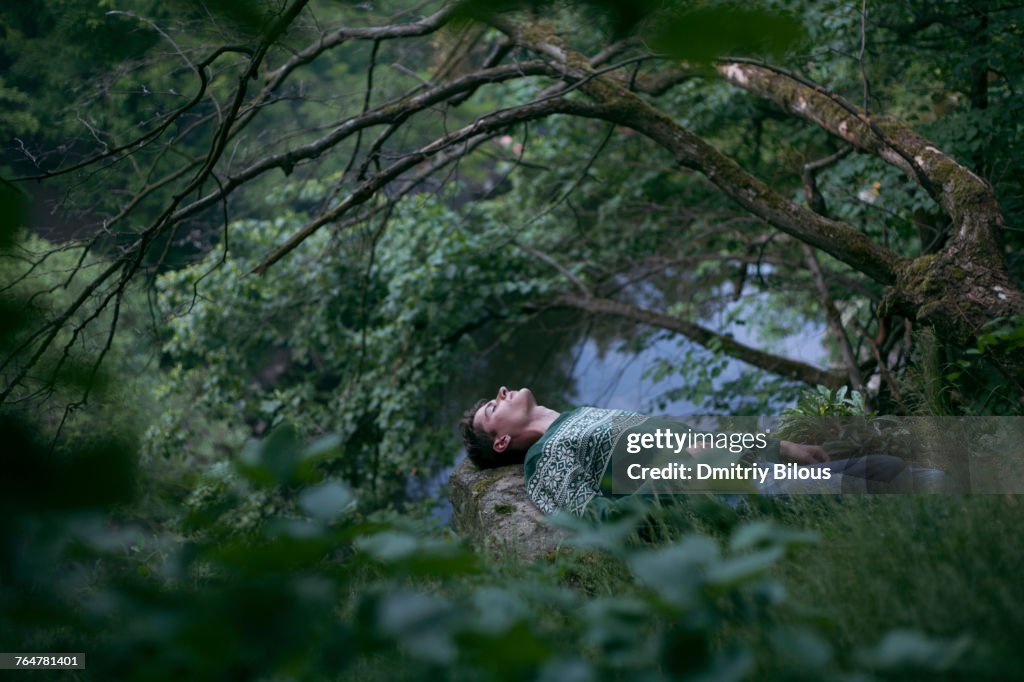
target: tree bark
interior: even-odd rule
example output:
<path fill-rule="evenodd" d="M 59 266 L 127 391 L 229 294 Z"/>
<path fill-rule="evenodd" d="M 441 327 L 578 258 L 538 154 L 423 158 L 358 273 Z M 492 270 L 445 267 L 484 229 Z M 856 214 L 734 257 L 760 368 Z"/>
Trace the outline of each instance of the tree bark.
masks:
<path fill-rule="evenodd" d="M 953 229 L 949 240 L 938 253 L 923 255 L 900 265 L 880 314 L 892 311 L 933 327 L 943 340 L 967 348 L 974 346 L 987 323 L 1024 314 L 1024 294 L 1014 285 L 1007 270 L 1000 239 L 1005 226 L 1003 215 L 991 187 L 980 177 L 900 122 L 884 118 L 869 118 L 855 106 L 809 82 L 784 71 L 750 63 L 733 62 L 721 65 L 718 70 L 731 82 L 778 104 L 788 111 L 815 124 L 854 146 L 860 152 L 876 155 L 900 169 L 929 193 L 951 218 Z M 989 357 L 1018 384 L 1024 384 L 1024 362 L 1019 353 L 993 348 Z"/>

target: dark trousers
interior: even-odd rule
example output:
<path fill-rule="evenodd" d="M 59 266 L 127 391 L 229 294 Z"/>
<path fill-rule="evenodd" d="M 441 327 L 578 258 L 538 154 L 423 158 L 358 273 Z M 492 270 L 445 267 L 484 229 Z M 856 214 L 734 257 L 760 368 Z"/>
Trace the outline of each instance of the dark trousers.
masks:
<path fill-rule="evenodd" d="M 872 454 L 830 461 L 806 466 L 818 468 L 827 468 L 834 474 L 841 474 L 845 477 L 854 477 L 863 479 L 867 492 L 909 492 L 913 488 L 912 477 L 904 460 L 890 455 Z"/>

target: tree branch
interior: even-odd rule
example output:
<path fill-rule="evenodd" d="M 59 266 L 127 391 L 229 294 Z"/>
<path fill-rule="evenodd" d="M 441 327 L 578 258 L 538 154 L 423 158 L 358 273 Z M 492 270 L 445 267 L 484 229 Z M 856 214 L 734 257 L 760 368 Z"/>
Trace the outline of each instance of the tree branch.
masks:
<path fill-rule="evenodd" d="M 545 55 L 561 68 L 565 77 L 583 83 L 581 87 L 594 101 L 589 107 L 580 110 L 577 114 L 611 121 L 637 130 L 671 152 L 679 165 L 699 171 L 721 190 L 754 214 L 783 231 L 829 254 L 883 284 L 894 284 L 905 259 L 878 245 L 865 235 L 847 224 L 822 217 L 784 197 L 744 170 L 734 161 L 654 107 L 613 78 L 604 77 L 593 70 L 584 56 L 567 47 L 553 35 L 533 29 L 528 31 L 504 17 L 493 17 L 492 22 L 519 44 Z"/>
<path fill-rule="evenodd" d="M 998 235 L 1004 226 L 1004 220 L 991 187 L 977 175 L 903 124 L 883 117 L 868 118 L 861 109 L 814 83 L 778 68 L 731 59 L 720 65 L 717 70 L 731 83 L 777 103 L 786 110 L 815 124 L 852 145 L 860 151 L 875 155 L 902 170 L 925 189 L 942 206 L 957 228 L 951 240 L 954 249 L 967 248 L 1002 263 L 1002 254 L 998 244 Z"/>
<path fill-rule="evenodd" d="M 806 245 L 802 245 L 806 265 L 810 271 L 830 328 L 842 354 L 851 386 L 858 391 L 863 391 L 863 382 L 853 350 L 845 331 L 842 321 L 842 317 L 829 292 L 822 268 L 812 248 Z"/>
<path fill-rule="evenodd" d="M 863 391 L 863 382 L 855 353 L 851 345 L 842 321 L 842 317 L 829 291 L 821 266 L 813 249 L 804 243 L 803 248 L 804 261 L 810 271 L 830 328 L 842 354 L 851 385 L 855 390 Z M 827 206 L 823 196 L 817 189 L 816 178 L 817 173 L 836 162 L 848 154 L 851 148 L 845 148 L 827 157 L 810 162 L 803 166 L 803 176 L 806 199 L 811 209 L 823 216 L 827 216 Z"/>
<path fill-rule="evenodd" d="M 254 162 L 224 180 L 224 187 L 208 194 L 177 211 L 172 218 L 176 223 L 217 202 L 226 194 L 263 173 L 276 168 L 287 169 L 293 168 L 300 161 L 314 159 L 360 130 L 377 125 L 388 124 L 404 120 L 415 113 L 443 101 L 452 96 L 485 83 L 495 83 L 530 75 L 556 75 L 548 64 L 539 61 L 503 66 L 471 73 L 446 83 L 410 96 L 403 96 L 378 106 L 362 115 L 351 117 L 337 125 L 330 133 L 300 147 L 268 156 Z"/>
<path fill-rule="evenodd" d="M 821 369 L 803 362 L 770 353 L 742 344 L 730 336 L 716 332 L 686 320 L 611 299 L 564 295 L 553 301 L 552 306 L 568 307 L 591 313 L 614 316 L 677 332 L 704 347 L 743 361 L 751 365 L 787 378 L 813 385 L 825 385 L 833 388 L 843 385 L 846 380 L 845 373 Z"/>
<path fill-rule="evenodd" d="M 115 272 L 121 271 L 121 277 L 112 294 L 107 295 L 88 318 L 74 332 L 72 342 L 84 325 L 98 316 L 114 296 L 119 298 L 143 262 L 144 257 L 153 241 L 167 226 L 174 224 L 175 209 L 185 197 L 200 188 L 223 153 L 232 122 L 244 102 L 248 82 L 255 77 L 268 49 L 281 35 L 307 4 L 309 0 L 294 0 L 274 21 L 264 34 L 257 48 L 252 51 L 248 65 L 239 76 L 237 86 L 230 110 L 219 128 L 200 168 L 182 191 L 174 196 L 168 206 L 152 224 L 106 268 L 85 287 L 80 295 L 55 318 L 44 323 L 4 359 L 0 367 L 0 373 L 23 352 L 28 352 L 34 343 L 39 342 L 26 363 L 21 366 L 0 393 L 0 404 L 6 401 L 16 387 L 20 385 L 39 362 L 64 327 L 81 308 Z"/>
<path fill-rule="evenodd" d="M 361 183 L 352 193 L 335 208 L 322 214 L 305 226 L 265 258 L 252 272 L 261 275 L 270 266 L 292 250 L 321 227 L 340 218 L 350 209 L 367 201 L 379 190 L 406 171 L 440 153 L 445 152 L 455 145 L 469 141 L 478 135 L 499 130 L 524 121 L 540 118 L 557 113 L 568 113 L 576 110 L 577 104 L 569 100 L 556 97 L 537 100 L 526 104 L 502 110 L 477 119 L 473 123 L 403 156 L 400 160 Z M 453 152 L 450 159 L 445 159 L 444 163 L 466 154 L 467 147 Z"/>
<path fill-rule="evenodd" d="M 592 293 L 580 279 L 556 260 L 550 256 L 538 250 L 533 247 L 518 240 L 513 240 L 512 244 L 552 267 L 565 277 L 577 287 L 585 298 L 591 297 Z"/>

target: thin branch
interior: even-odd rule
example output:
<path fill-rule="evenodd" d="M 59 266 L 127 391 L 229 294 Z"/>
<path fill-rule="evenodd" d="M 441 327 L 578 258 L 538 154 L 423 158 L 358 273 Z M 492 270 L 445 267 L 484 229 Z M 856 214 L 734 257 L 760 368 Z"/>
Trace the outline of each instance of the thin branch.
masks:
<path fill-rule="evenodd" d="M 206 93 L 209 83 L 209 79 L 205 69 L 218 57 L 226 52 L 238 52 L 249 53 L 250 49 L 240 46 L 225 46 L 218 48 L 205 59 L 196 64 L 196 73 L 200 80 L 200 86 L 190 101 L 169 114 L 159 126 L 126 144 L 107 149 L 100 153 L 75 164 L 37 175 L 15 178 L 15 182 L 46 179 L 66 174 L 84 168 L 122 153 L 136 150 L 146 145 L 160 135 L 179 118 L 198 104 Z"/>
<path fill-rule="evenodd" d="M 615 316 L 660 328 L 678 332 L 693 341 L 710 350 L 723 353 L 752 365 L 794 380 L 813 385 L 840 386 L 847 380 L 843 373 L 821 369 L 800 361 L 766 352 L 743 344 L 731 337 L 686 320 L 618 301 L 608 299 L 589 297 L 562 296 L 551 303 L 555 307 L 562 306 L 599 314 Z"/>
<path fill-rule="evenodd" d="M 863 391 L 863 382 L 855 354 L 845 330 L 840 313 L 828 289 L 824 274 L 814 250 L 804 243 L 802 247 L 805 263 L 810 271 L 830 329 L 842 354 L 851 385 L 855 390 Z M 827 207 L 823 197 L 817 188 L 816 179 L 817 173 L 846 156 L 852 148 L 847 147 L 831 155 L 808 163 L 803 166 L 803 177 L 807 202 L 816 213 L 827 217 Z"/>
<path fill-rule="evenodd" d="M 858 60 L 862 85 L 862 109 L 865 117 L 869 116 L 869 83 L 866 72 L 865 63 L 866 39 L 867 7 L 867 0 L 862 0 L 860 15 L 861 19 L 860 30 L 860 44 L 858 56 Z"/>
<path fill-rule="evenodd" d="M 512 244 L 555 269 L 577 287 L 585 298 L 592 298 L 593 294 L 587 286 L 575 275 L 550 256 L 519 240 L 513 239 Z"/>
<path fill-rule="evenodd" d="M 805 262 L 810 271 L 830 328 L 843 356 L 844 362 L 851 386 L 858 391 L 863 391 L 863 382 L 855 355 L 844 328 L 841 315 L 829 292 L 823 271 L 813 250 L 809 245 L 802 245 Z"/>
<path fill-rule="evenodd" d="M 474 72 L 415 95 L 401 97 L 379 105 L 362 116 L 354 116 L 340 123 L 328 134 L 311 142 L 288 151 L 270 155 L 254 162 L 224 180 L 224 189 L 212 192 L 177 211 L 172 217 L 172 221 L 179 221 L 200 211 L 219 201 L 225 193 L 229 193 L 241 185 L 270 170 L 293 168 L 300 161 L 316 158 L 360 130 L 377 125 L 392 123 L 397 120 L 405 120 L 414 113 L 429 107 L 469 88 L 475 87 L 481 83 L 494 83 L 529 75 L 554 75 L 551 67 L 541 60 Z"/>
<path fill-rule="evenodd" d="M 574 102 L 559 98 L 542 98 L 526 104 L 494 112 L 455 132 L 438 139 L 423 147 L 406 155 L 387 168 L 366 180 L 336 207 L 313 220 L 265 258 L 252 272 L 260 274 L 323 226 L 337 219 L 350 209 L 367 201 L 380 189 L 407 170 L 455 145 L 468 140 L 480 134 L 506 128 L 517 123 L 557 113 L 570 113 L 579 106 Z M 460 156 L 464 153 L 456 151 L 455 155 Z"/>
<path fill-rule="evenodd" d="M 268 48 L 287 28 L 307 4 L 308 0 L 295 0 L 271 25 L 254 51 L 247 67 L 240 76 L 234 99 L 202 166 L 186 187 L 174 197 L 162 214 L 116 259 L 87 285 L 75 300 L 57 317 L 41 326 L 0 363 L 0 372 L 35 343 L 39 342 L 27 362 L 23 364 L 0 393 L 0 405 L 4 402 L 41 359 L 63 328 L 84 304 L 118 270 L 122 271 L 121 283 L 99 305 L 86 322 L 96 319 L 114 295 L 118 295 L 137 272 L 151 243 L 169 225 L 174 225 L 172 218 L 180 202 L 187 196 L 200 187 L 223 152 L 232 123 L 244 100 L 248 82 L 255 76 Z M 82 328 L 81 324 L 72 335 L 72 342 Z M 205 86 L 205 70 L 200 68 L 201 78 Z"/>
<path fill-rule="evenodd" d="M 898 401 L 901 399 L 900 395 L 899 387 L 896 381 L 893 377 L 887 364 L 884 358 L 883 352 L 879 345 L 863 326 L 856 320 L 852 321 L 864 339 L 869 343 L 882 378 L 889 387 L 894 399 Z"/>

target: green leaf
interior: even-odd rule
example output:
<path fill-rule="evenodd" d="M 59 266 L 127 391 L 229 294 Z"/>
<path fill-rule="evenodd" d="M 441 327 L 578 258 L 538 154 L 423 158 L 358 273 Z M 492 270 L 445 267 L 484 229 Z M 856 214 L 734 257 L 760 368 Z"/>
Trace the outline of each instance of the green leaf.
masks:
<path fill-rule="evenodd" d="M 29 200 L 25 193 L 7 181 L 0 178 L 0 249 L 7 249 L 14 245 L 17 232 L 27 225 L 29 214 Z"/>
<path fill-rule="evenodd" d="M 312 517 L 322 521 L 331 521 L 344 514 L 355 506 L 356 498 L 349 487 L 336 480 L 329 480 L 317 486 L 304 490 L 299 497 L 299 505 L 302 510 Z"/>
<path fill-rule="evenodd" d="M 800 530 L 783 527 L 771 521 L 756 521 L 740 527 L 733 535 L 730 541 L 730 549 L 735 552 L 740 552 L 766 545 L 779 545 L 787 547 L 793 546 L 815 544 L 820 541 L 820 536 L 817 532 Z"/>
<path fill-rule="evenodd" d="M 681 608 L 692 606 L 696 601 L 706 567 L 717 562 L 720 552 L 717 544 L 707 537 L 696 535 L 689 535 L 679 542 L 662 550 L 639 553 L 629 559 L 629 566 L 638 579 L 656 592 L 667 601 Z"/>
<path fill-rule="evenodd" d="M 782 626 L 768 634 L 773 648 L 782 663 L 795 670 L 803 671 L 820 670 L 825 668 L 832 662 L 833 656 L 832 646 L 819 634 L 804 627 L 786 627 Z"/>
<path fill-rule="evenodd" d="M 572 535 L 567 539 L 566 543 L 579 548 L 592 549 L 599 549 L 614 554 L 621 554 L 625 549 L 627 540 L 636 530 L 640 517 L 638 513 L 628 513 L 621 518 L 592 523 L 587 519 L 581 519 L 565 513 L 558 513 L 548 518 L 551 524 L 571 531 Z M 597 501 L 598 506 L 602 503 Z"/>
<path fill-rule="evenodd" d="M 507 631 L 518 621 L 528 617 L 529 611 L 521 596 L 499 586 L 485 586 L 476 590 L 473 594 L 473 603 L 478 614 L 475 625 L 478 631 L 493 635 L 498 635 Z"/>
<path fill-rule="evenodd" d="M 970 645 L 970 638 L 965 635 L 952 640 L 931 638 L 919 632 L 907 630 L 895 630 L 888 633 L 875 647 L 861 652 L 858 656 L 863 665 L 886 670 L 911 668 L 938 671 L 946 670 L 951 666 L 966 652 Z"/>
<path fill-rule="evenodd" d="M 762 575 L 783 556 L 785 550 L 781 547 L 773 547 L 753 553 L 726 560 L 712 567 L 708 572 L 708 583 L 718 587 L 729 587 L 745 583 Z"/>
<path fill-rule="evenodd" d="M 644 627 L 653 617 L 649 604 L 641 600 L 628 597 L 609 597 L 595 599 L 585 604 L 583 608 L 584 621 L 587 625 L 586 641 L 599 649 L 617 663 L 636 663 L 653 656 L 652 645 L 654 644 Z"/>
<path fill-rule="evenodd" d="M 660 19 L 649 41 L 655 50 L 673 57 L 695 63 L 707 63 L 718 57 L 728 54 L 744 55 L 761 54 L 779 55 L 802 38 L 804 34 L 802 24 L 795 18 L 782 13 L 734 4 L 735 5 L 697 6 L 671 16 Z"/>
<path fill-rule="evenodd" d="M 457 650 L 452 640 L 453 631 L 456 624 L 456 610 L 448 600 L 435 596 L 412 592 L 401 592 L 384 597 L 377 610 L 377 625 L 382 633 L 397 639 L 411 656 L 439 664 L 451 663 L 457 655 Z"/>
<path fill-rule="evenodd" d="M 295 477 L 300 445 L 293 429 L 287 425 L 274 429 L 267 438 L 261 441 L 248 441 L 235 464 L 240 473 L 253 483 L 265 487 L 276 484 L 283 485 L 292 481 Z"/>
<path fill-rule="evenodd" d="M 467 574 L 477 571 L 477 562 L 474 554 L 455 542 L 441 540 L 436 538 L 422 537 L 398 530 L 387 530 L 373 535 L 359 537 L 354 544 L 357 548 L 383 564 L 385 568 L 395 573 L 450 576 Z"/>

